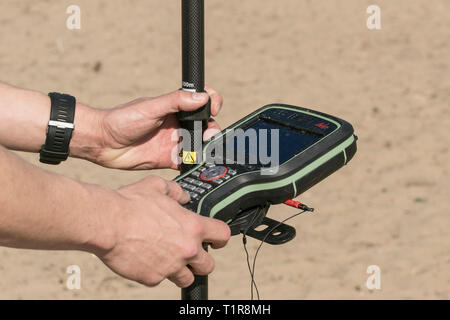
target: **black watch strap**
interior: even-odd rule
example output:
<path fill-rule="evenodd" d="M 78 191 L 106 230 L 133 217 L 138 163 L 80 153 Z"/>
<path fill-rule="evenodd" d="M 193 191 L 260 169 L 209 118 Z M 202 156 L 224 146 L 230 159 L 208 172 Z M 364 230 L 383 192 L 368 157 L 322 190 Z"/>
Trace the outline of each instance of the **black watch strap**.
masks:
<path fill-rule="evenodd" d="M 42 147 L 40 151 L 40 162 L 53 165 L 57 165 L 68 158 L 69 154 L 69 146 L 74 128 L 74 123 L 76 99 L 72 96 L 53 92 L 49 94 L 51 105 L 50 120 L 48 124 L 45 144 Z"/>

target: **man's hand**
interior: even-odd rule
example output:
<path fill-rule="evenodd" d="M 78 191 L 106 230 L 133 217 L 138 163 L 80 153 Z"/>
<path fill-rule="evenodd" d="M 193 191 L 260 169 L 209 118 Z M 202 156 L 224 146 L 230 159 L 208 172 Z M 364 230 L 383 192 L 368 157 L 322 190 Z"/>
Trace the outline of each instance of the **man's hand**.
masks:
<path fill-rule="evenodd" d="M 171 168 L 177 169 L 178 165 L 172 161 L 172 152 L 177 148 L 176 133 L 180 127 L 175 114 L 180 111 L 193 111 L 205 105 L 210 97 L 211 101 L 211 112 L 214 117 L 219 113 L 223 102 L 222 97 L 212 89 L 205 86 L 206 93 L 192 93 L 179 90 L 156 98 L 142 98 L 109 110 L 101 110 L 92 108 L 77 101 L 75 116 L 75 128 L 70 145 L 70 156 L 88 160 L 106 167 L 121 169 L 138 169 Z M 45 142 L 50 110 L 50 98 L 44 94 L 14 87 L 0 82 L 0 144 L 11 150 L 38 152 Z M 215 121 L 210 119 L 208 129 L 205 133 L 204 140 L 208 139 L 220 131 L 219 127 Z"/>
<path fill-rule="evenodd" d="M 197 215 L 179 206 L 189 201 L 189 196 L 174 182 L 165 180 L 155 176 L 151 176 L 135 184 L 121 188 L 117 192 L 117 206 L 119 213 L 112 223 L 116 237 L 112 249 L 100 254 L 96 253 L 102 261 L 114 271 L 124 277 L 149 286 L 156 286 L 166 278 L 173 282 L 180 287 L 187 287 L 194 282 L 194 274 L 205 275 L 211 273 L 214 268 L 213 258 L 202 248 L 202 243 L 210 243 L 214 249 L 225 246 L 230 237 L 230 228 L 223 222 Z"/>
<path fill-rule="evenodd" d="M 183 208 L 180 204 L 188 202 L 189 198 L 176 183 L 157 177 L 150 177 L 132 185 L 113 190 L 99 186 L 82 183 L 36 168 L 0 146 L 0 184 L 2 188 L 0 195 L 0 246 L 29 249 L 52 250 L 80 250 L 94 253 L 115 272 L 125 277 L 150 286 L 156 285 L 167 277 L 181 287 L 189 286 L 193 280 L 193 274 L 209 274 L 214 268 L 213 258 L 202 248 L 202 243 L 211 243 L 213 248 L 223 247 L 230 238 L 230 228 L 223 222 L 197 215 Z"/>
<path fill-rule="evenodd" d="M 175 114 L 180 111 L 192 111 L 204 106 L 211 96 L 211 112 L 214 117 L 219 113 L 223 101 L 221 96 L 211 88 L 205 88 L 208 93 L 192 93 L 179 90 L 156 98 L 141 98 L 126 104 L 104 112 L 100 120 L 101 136 L 101 146 L 96 152 L 94 158 L 89 160 L 106 167 L 124 169 L 139 169 L 172 168 L 176 169 L 178 165 L 172 161 L 172 153 L 176 148 L 178 141 L 174 141 L 174 132 L 180 127 Z M 205 133 L 204 140 L 208 139 L 221 130 L 215 121 L 211 119 L 208 125 L 208 129 Z"/>

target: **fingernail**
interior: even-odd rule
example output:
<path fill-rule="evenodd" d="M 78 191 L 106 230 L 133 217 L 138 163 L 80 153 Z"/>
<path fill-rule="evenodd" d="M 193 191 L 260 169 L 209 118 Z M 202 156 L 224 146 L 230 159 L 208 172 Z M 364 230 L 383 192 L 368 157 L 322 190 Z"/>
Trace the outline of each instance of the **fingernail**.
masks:
<path fill-rule="evenodd" d="M 195 100 L 199 101 L 203 101 L 207 99 L 208 98 L 208 94 L 206 93 L 202 93 L 196 92 L 192 94 L 192 98 Z"/>

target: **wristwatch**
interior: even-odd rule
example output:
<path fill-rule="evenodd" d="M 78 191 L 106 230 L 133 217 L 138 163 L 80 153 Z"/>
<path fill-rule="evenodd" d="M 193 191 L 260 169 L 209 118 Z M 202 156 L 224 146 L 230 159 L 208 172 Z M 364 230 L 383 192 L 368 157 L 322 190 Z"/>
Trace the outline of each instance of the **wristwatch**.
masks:
<path fill-rule="evenodd" d="M 57 165 L 68 158 L 70 152 L 69 147 L 70 142 L 74 128 L 74 122 L 76 101 L 75 97 L 69 95 L 52 92 L 48 94 L 51 101 L 51 107 L 50 118 L 47 129 L 46 140 L 40 151 L 40 162 L 52 165 Z"/>

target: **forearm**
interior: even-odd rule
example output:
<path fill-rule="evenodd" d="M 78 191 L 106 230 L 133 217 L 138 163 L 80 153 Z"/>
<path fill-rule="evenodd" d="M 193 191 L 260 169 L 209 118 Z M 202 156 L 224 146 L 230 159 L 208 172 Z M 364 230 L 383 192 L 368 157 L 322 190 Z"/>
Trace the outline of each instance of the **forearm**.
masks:
<path fill-rule="evenodd" d="M 50 115 L 50 98 L 46 95 L 41 93 L 14 87 L 0 82 L 0 144 L 9 149 L 14 150 L 30 152 L 39 152 L 46 139 L 46 131 Z M 101 130 L 101 123 L 102 111 L 98 110 L 77 102 L 75 113 L 75 128 L 70 145 L 70 155 L 74 157 L 87 159 L 90 160 L 95 158 L 101 146 L 102 141 Z"/>
<path fill-rule="evenodd" d="M 108 227 L 113 222 L 115 209 L 114 200 L 116 196 L 114 191 L 91 185 L 83 184 L 70 179 L 41 170 L 27 163 L 12 153 L 0 146 L 0 246 L 34 249 L 75 250 L 95 252 L 110 249 L 114 240 L 114 231 Z"/>

